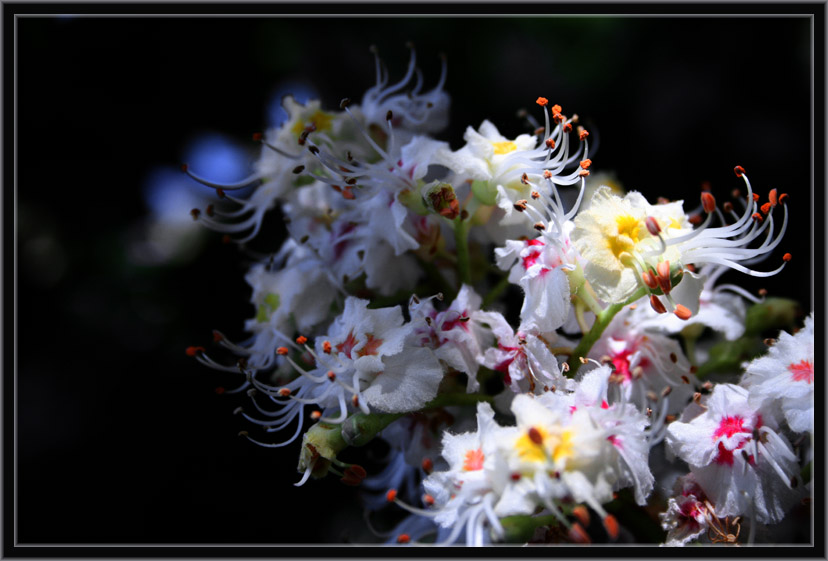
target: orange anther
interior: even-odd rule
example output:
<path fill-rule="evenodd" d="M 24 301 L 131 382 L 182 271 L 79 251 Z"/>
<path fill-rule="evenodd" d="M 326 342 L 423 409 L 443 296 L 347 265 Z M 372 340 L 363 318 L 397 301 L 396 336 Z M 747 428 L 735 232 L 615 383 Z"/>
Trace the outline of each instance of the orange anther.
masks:
<path fill-rule="evenodd" d="M 670 274 L 670 266 L 669 261 L 663 261 L 658 263 L 656 269 L 659 277 L 664 278 L 669 278 Z"/>
<path fill-rule="evenodd" d="M 327 376 L 330 381 L 334 381 L 336 378 L 336 374 L 332 371 L 328 371 L 327 374 Z"/>
<path fill-rule="evenodd" d="M 581 141 L 585 140 L 589 135 L 589 132 L 586 130 L 581 130 L 579 133 L 579 137 Z"/>
<path fill-rule="evenodd" d="M 782 204 L 783 203 L 785 202 L 788 197 L 788 193 L 784 193 L 778 196 L 778 203 Z"/>
<path fill-rule="evenodd" d="M 544 170 L 543 175 L 543 176 L 545 179 L 549 179 L 552 177 L 552 173 L 548 170 Z"/>
<path fill-rule="evenodd" d="M 545 141 L 546 147 L 550 149 L 554 149 L 556 145 L 555 141 L 552 139 L 550 138 Z"/>
<path fill-rule="evenodd" d="M 284 387 L 279 390 L 279 396 L 283 397 L 287 397 L 291 394 L 291 390 L 286 387 Z"/>
<path fill-rule="evenodd" d="M 587 544 L 591 543 L 589 536 L 580 524 L 576 522 L 570 528 L 568 533 L 570 541 L 576 543 Z"/>
<path fill-rule="evenodd" d="M 742 177 L 742 176 L 745 172 L 744 168 L 741 166 L 736 166 L 734 169 L 734 171 L 737 177 Z"/>
<path fill-rule="evenodd" d="M 358 407 L 359 405 L 359 400 L 358 395 L 354 394 L 352 397 L 352 403 L 354 407 Z"/>
<path fill-rule="evenodd" d="M 775 207 L 778 204 L 777 191 L 776 189 L 772 189 L 769 193 L 768 197 L 771 204 L 771 205 Z"/>
<path fill-rule="evenodd" d="M 792 255 L 789 253 L 785 253 L 783 256 L 783 261 L 788 262 L 792 259 Z"/>
<path fill-rule="evenodd" d="M 433 470 L 433 461 L 429 458 L 424 458 L 422 461 L 421 466 L 424 471 L 428 474 L 430 474 Z"/>
<path fill-rule="evenodd" d="M 641 275 L 643 281 L 646 286 L 650 289 L 655 289 L 658 285 L 657 281 L 652 273 L 648 271 L 644 271 Z"/>
<path fill-rule="evenodd" d="M 400 534 L 397 538 L 397 543 L 401 544 L 405 544 L 410 542 L 410 537 L 408 534 L 402 533 L 404 534 Z"/>
<path fill-rule="evenodd" d="M 572 125 L 569 123 L 568 123 L 563 126 L 563 132 L 566 133 L 570 133 L 572 130 Z"/>
<path fill-rule="evenodd" d="M 590 159 L 586 159 L 580 162 L 580 167 L 584 169 L 588 169 L 590 166 L 592 162 Z"/>
<path fill-rule="evenodd" d="M 390 489 L 386 494 L 386 500 L 389 502 L 393 502 L 396 500 L 397 494 L 397 490 L 395 489 Z"/>
<path fill-rule="evenodd" d="M 709 214 L 715 210 L 716 204 L 715 197 L 708 192 L 703 192 L 701 196 L 702 205 L 705 212 Z"/>
<path fill-rule="evenodd" d="M 752 216 L 753 219 L 757 221 L 761 222 L 763 219 L 762 215 L 758 213 L 754 213 Z"/>
<path fill-rule="evenodd" d="M 693 225 L 697 225 L 701 223 L 702 223 L 703 220 L 700 214 L 695 214 L 688 217 L 688 221 Z"/>
<path fill-rule="evenodd" d="M 327 354 L 330 354 L 332 349 L 331 344 L 329 341 L 324 341 L 323 344 L 323 352 Z"/>
<path fill-rule="evenodd" d="M 692 315 L 691 311 L 683 305 L 679 304 L 675 308 L 674 314 L 680 319 L 684 320 L 688 320 Z"/>
<path fill-rule="evenodd" d="M 288 354 L 289 353 L 289 349 L 286 347 L 278 347 L 276 351 L 277 354 L 283 356 Z"/>
<path fill-rule="evenodd" d="M 205 351 L 204 347 L 196 346 L 191 346 L 186 348 L 186 355 L 190 357 L 194 357 L 199 352 L 203 352 Z"/>
<path fill-rule="evenodd" d="M 588 509 L 583 505 L 579 505 L 573 508 L 572 513 L 578 520 L 582 526 L 589 526 L 590 520 Z"/>
<path fill-rule="evenodd" d="M 610 538 L 613 540 L 617 539 L 619 532 L 619 525 L 616 518 L 612 514 L 608 514 L 603 520 L 603 524 Z"/>
<path fill-rule="evenodd" d="M 317 420 L 321 418 L 322 414 L 321 411 L 317 410 L 315 410 L 310 415 L 313 420 Z"/>
<path fill-rule="evenodd" d="M 587 170 L 581 170 L 579 173 L 579 177 L 585 177 L 590 175 L 590 172 Z"/>
<path fill-rule="evenodd" d="M 301 345 L 304 345 L 309 340 L 305 337 L 300 335 L 300 336 L 296 338 L 296 342 Z"/>
<path fill-rule="evenodd" d="M 545 107 L 548 103 L 548 99 L 543 97 L 538 97 L 536 101 L 536 103 L 542 107 Z"/>
<path fill-rule="evenodd" d="M 558 114 L 562 112 L 562 108 L 561 106 L 556 104 L 552 106 L 551 111 L 554 114 Z"/>
<path fill-rule="evenodd" d="M 666 309 L 659 299 L 654 295 L 650 295 L 650 302 L 653 309 L 659 314 L 666 313 Z"/>
<path fill-rule="evenodd" d="M 433 496 L 429 494 L 425 494 L 423 497 L 423 502 L 428 506 L 432 506 L 435 502 L 435 500 Z"/>
<path fill-rule="evenodd" d="M 766 215 L 768 214 L 772 206 L 770 202 L 768 202 L 763 204 L 760 208 L 761 212 Z"/>

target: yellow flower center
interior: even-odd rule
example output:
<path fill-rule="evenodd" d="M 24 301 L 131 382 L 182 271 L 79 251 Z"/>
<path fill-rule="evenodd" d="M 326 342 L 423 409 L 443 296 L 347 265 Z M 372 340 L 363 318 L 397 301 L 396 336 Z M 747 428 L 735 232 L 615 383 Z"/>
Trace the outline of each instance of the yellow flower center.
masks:
<path fill-rule="evenodd" d="M 607 240 L 609 248 L 618 259 L 623 252 L 630 252 L 639 242 L 639 234 L 644 226 L 643 222 L 636 218 L 630 215 L 620 215 L 615 218 L 618 233 L 614 236 L 608 236 Z"/>
<path fill-rule="evenodd" d="M 333 115 L 324 112 L 320 110 L 316 110 L 313 114 L 303 120 L 299 118 L 290 130 L 297 137 L 302 133 L 306 126 L 314 125 L 316 127 L 316 131 L 322 131 L 329 130 L 333 119 Z"/>
<path fill-rule="evenodd" d="M 501 155 L 509 153 L 517 149 L 515 142 L 511 141 L 504 141 L 502 142 L 493 142 L 494 151 L 495 155 Z"/>

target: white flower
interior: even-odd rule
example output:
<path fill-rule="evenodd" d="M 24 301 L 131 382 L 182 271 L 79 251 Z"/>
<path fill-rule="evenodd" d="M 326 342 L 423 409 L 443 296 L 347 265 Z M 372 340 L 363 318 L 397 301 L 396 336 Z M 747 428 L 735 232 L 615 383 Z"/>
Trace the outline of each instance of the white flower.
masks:
<path fill-rule="evenodd" d="M 702 536 L 709 526 L 708 518 L 711 514 L 708 511 L 706 495 L 690 473 L 685 476 L 679 477 L 674 487 L 674 495 L 668 499 L 667 511 L 659 514 L 663 530 L 668 531 L 665 546 L 684 546 L 688 542 Z"/>
<path fill-rule="evenodd" d="M 749 401 L 758 405 L 766 401 L 778 404 L 790 428 L 796 432 L 814 432 L 814 335 L 812 314 L 805 321 L 804 328 L 793 335 L 781 331 L 778 341 L 770 347 L 768 353 L 748 364 L 740 385 L 748 389 L 750 393 Z"/>
<path fill-rule="evenodd" d="M 688 463 L 696 480 L 715 506 L 717 517 L 744 515 L 764 523 L 779 522 L 798 497 L 791 487 L 796 484 L 798 468 L 796 458 L 789 443 L 777 433 L 773 415 L 750 404 L 747 389 L 730 384 L 718 384 L 704 404 L 704 412 L 688 422 L 674 421 L 667 428 L 667 443 L 677 455 Z"/>

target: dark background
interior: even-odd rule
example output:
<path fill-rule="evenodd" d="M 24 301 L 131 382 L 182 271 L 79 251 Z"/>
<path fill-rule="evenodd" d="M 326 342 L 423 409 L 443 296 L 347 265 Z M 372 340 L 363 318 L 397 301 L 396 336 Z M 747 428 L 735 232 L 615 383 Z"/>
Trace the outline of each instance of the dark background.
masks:
<path fill-rule="evenodd" d="M 742 164 L 763 198 L 772 187 L 790 194 L 792 221 L 783 244 L 759 269 L 774 269 L 786 250 L 795 256 L 785 272 L 767 281 L 731 275 L 729 280 L 799 300 L 806 311 L 813 309 L 807 291 L 813 280 L 810 181 L 811 30 L 808 18 L 695 17 L 367 18 L 20 18 L 17 23 L 17 379 L 17 540 L 26 543 L 196 543 L 357 541 L 361 535 L 357 495 L 332 478 L 294 488 L 299 443 L 280 450 L 264 450 L 236 436 L 248 423 L 231 413 L 244 399 L 215 393 L 214 387 L 235 385 L 236 377 L 205 369 L 184 355 L 185 346 L 209 344 L 214 327 L 240 340 L 245 319 L 252 316 L 243 258 L 214 233 L 191 259 L 157 266 L 139 265 L 129 257 L 128 245 L 149 213 L 143 192 L 152 169 L 179 165 L 189 144 L 202 133 L 221 133 L 256 152 L 249 135 L 266 127 L 269 101 L 281 83 L 302 80 L 317 87 L 325 107 L 335 108 L 343 96 L 358 100 L 374 80 L 370 44 L 377 45 L 394 78 L 402 76 L 407 63 L 406 41 L 414 41 L 428 87 L 439 75 L 438 53 L 445 52 L 450 63 L 446 89 L 452 97 L 450 128 L 438 136 L 459 149 L 465 127 L 490 118 L 507 137 L 527 131 L 515 113 L 542 95 L 578 114 L 601 144 L 593 157 L 593 171 L 613 171 L 627 190 L 641 190 L 652 202 L 659 194 L 695 207 L 701 183 L 709 180 L 720 202 L 741 184 L 731 169 Z"/>

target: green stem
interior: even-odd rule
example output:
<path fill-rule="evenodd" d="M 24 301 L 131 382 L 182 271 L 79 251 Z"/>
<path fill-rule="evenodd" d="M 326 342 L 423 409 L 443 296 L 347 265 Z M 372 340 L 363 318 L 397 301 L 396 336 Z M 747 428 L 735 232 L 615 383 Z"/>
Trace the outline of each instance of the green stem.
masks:
<path fill-rule="evenodd" d="M 616 314 L 626 306 L 638 300 L 647 293 L 646 287 L 640 287 L 631 297 L 624 302 L 611 305 L 596 315 L 596 319 L 592 327 L 589 332 L 585 334 L 574 350 L 573 354 L 569 360 L 570 369 L 566 376 L 573 378 L 581 364 L 580 358 L 586 356 L 594 344 L 601 336 L 604 331 Z"/>
<path fill-rule="evenodd" d="M 454 232 L 457 256 L 457 267 L 459 279 L 461 284 L 471 284 L 470 267 L 468 240 L 468 232 L 470 224 L 470 220 L 465 220 L 461 217 L 454 220 Z"/>
<path fill-rule="evenodd" d="M 489 307 L 502 293 L 509 285 L 508 275 L 501 278 L 498 282 L 488 293 L 483 300 L 480 309 L 483 310 Z"/>

